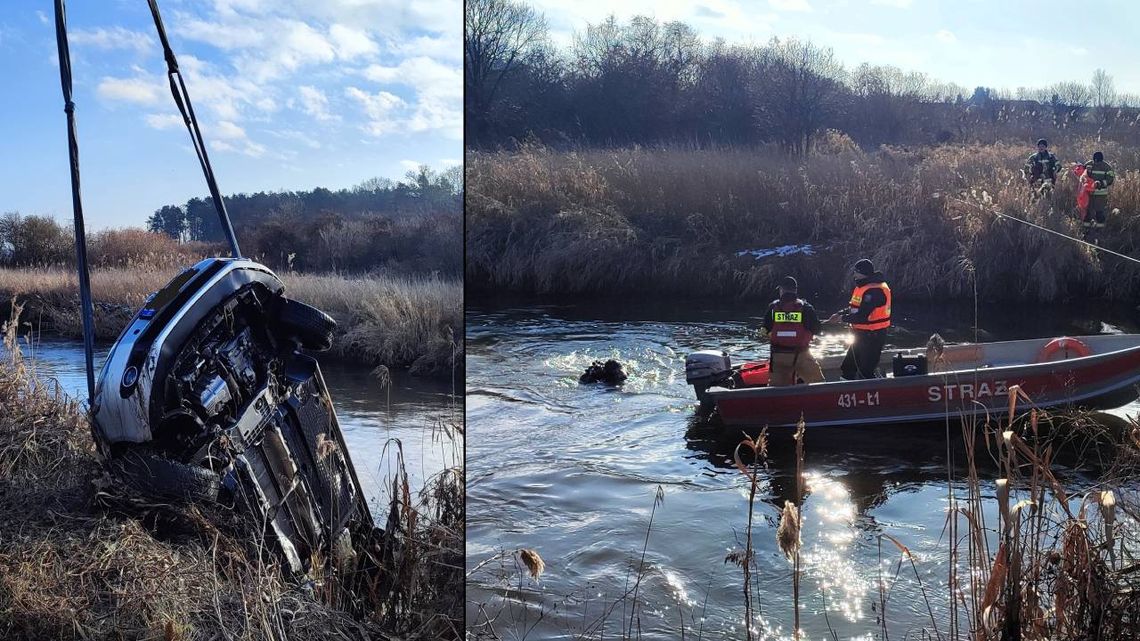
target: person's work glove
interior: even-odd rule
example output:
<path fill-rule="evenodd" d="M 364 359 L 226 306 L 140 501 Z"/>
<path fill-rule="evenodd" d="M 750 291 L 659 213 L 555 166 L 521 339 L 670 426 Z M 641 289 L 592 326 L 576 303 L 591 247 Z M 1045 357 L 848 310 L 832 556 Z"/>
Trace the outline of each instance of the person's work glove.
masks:
<path fill-rule="evenodd" d="M 1104 187 L 1104 185 L 1102 181 L 1095 181 L 1094 186 L 1099 189 Z"/>

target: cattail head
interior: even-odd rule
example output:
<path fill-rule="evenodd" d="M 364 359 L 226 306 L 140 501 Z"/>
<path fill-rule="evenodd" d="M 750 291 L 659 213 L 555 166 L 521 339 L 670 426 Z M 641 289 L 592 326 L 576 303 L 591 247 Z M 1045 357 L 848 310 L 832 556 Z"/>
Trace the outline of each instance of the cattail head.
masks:
<path fill-rule="evenodd" d="M 780 548 L 787 558 L 793 558 L 800 546 L 800 516 L 799 511 L 791 501 L 785 501 L 777 532 L 777 539 Z"/>
<path fill-rule="evenodd" d="M 537 580 L 540 575 L 545 571 L 545 564 L 538 552 L 532 549 L 524 549 L 519 549 L 519 558 L 526 567 L 531 578 Z"/>
<path fill-rule="evenodd" d="M 1110 550 L 1114 545 L 1114 528 L 1116 508 L 1116 502 L 1114 494 L 1112 490 L 1105 490 L 1100 493 L 1100 509 L 1104 524 L 1106 545 Z"/>

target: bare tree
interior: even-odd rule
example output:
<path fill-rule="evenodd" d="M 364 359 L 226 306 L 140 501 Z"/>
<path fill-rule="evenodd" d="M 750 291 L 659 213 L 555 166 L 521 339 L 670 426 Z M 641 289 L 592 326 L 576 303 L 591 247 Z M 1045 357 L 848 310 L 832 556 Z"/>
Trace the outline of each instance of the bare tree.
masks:
<path fill-rule="evenodd" d="M 804 155 L 809 151 L 813 136 L 822 129 L 827 121 L 837 114 L 844 91 L 845 70 L 830 48 L 819 47 L 809 41 L 773 39 L 765 49 L 761 81 L 756 87 L 758 99 L 757 121 L 775 132 L 785 150 L 796 155 Z"/>
<path fill-rule="evenodd" d="M 679 134 L 676 118 L 679 108 L 682 88 L 694 84 L 701 42 L 690 26 L 676 22 L 661 24 L 651 17 L 635 16 L 626 24 L 619 23 L 613 15 L 601 23 L 587 25 L 585 32 L 575 37 L 574 54 L 578 73 L 576 115 L 584 126 L 609 141 L 619 141 L 674 138 Z"/>
<path fill-rule="evenodd" d="M 465 16 L 464 65 L 465 83 L 465 112 L 478 123 L 485 120 L 504 76 L 510 74 L 530 52 L 543 43 L 546 37 L 546 26 L 544 18 L 528 5 L 511 0 L 467 0 Z"/>
<path fill-rule="evenodd" d="M 1122 108 L 1133 109 L 1140 107 L 1140 95 L 1132 93 L 1121 93 L 1117 95 L 1117 101 Z"/>
<path fill-rule="evenodd" d="M 1067 81 L 1053 84 L 1048 90 L 1051 96 L 1050 102 L 1053 108 L 1055 120 L 1059 122 L 1066 120 L 1070 122 L 1077 122 L 1087 110 L 1091 99 L 1091 93 L 1088 86 L 1078 82 Z"/>
<path fill-rule="evenodd" d="M 1092 103 L 1102 124 L 1107 124 L 1116 99 L 1116 93 L 1113 78 L 1102 69 L 1097 68 L 1093 73 L 1091 85 L 1091 95 Z"/>

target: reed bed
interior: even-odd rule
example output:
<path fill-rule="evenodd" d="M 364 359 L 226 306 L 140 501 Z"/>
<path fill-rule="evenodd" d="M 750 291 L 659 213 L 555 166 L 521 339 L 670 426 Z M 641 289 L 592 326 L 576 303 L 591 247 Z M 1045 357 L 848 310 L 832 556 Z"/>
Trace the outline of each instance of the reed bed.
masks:
<path fill-rule="evenodd" d="M 311 583 L 283 576 L 277 562 L 238 515 L 216 506 L 156 504 L 122 491 L 105 472 L 94 448 L 85 415 L 53 382 L 38 378 L 21 353 L 16 321 L 4 324 L 5 361 L 0 366 L 0 638 L 17 640 L 158 639 L 169 641 L 196 639 L 460 639 L 462 597 L 463 465 L 434 476 L 418 494 L 408 487 L 407 474 L 399 468 L 390 481 L 394 490 L 385 526 L 389 543 L 377 569 L 366 581 L 340 583 L 332 577 L 315 576 Z"/>
<path fill-rule="evenodd" d="M 1019 169 L 1033 149 L 1005 143 L 909 148 L 884 147 L 867 153 L 833 133 L 805 161 L 792 160 L 771 149 L 639 148 L 561 152 L 529 145 L 516 152 L 468 153 L 467 240 L 468 286 L 481 293 L 656 295 L 667 294 L 767 297 L 785 273 L 797 275 L 804 291 L 841 295 L 849 280 L 845 273 L 856 258 L 869 257 L 884 271 L 896 292 L 911 299 L 969 298 L 972 294 L 970 267 L 977 271 L 981 299 L 1048 301 L 1094 296 L 1128 300 L 1140 293 L 1140 271 L 1135 264 L 1096 255 L 1092 250 L 992 215 L 994 209 L 1079 238 L 1080 226 L 1074 219 L 1075 177 L 1065 174 L 1050 201 L 1037 198 L 1023 183 Z M 1117 144 L 1078 139 L 1054 150 L 1063 161 L 1085 161 L 1098 148 L 1118 170 L 1109 205 L 1120 209 L 1102 235 L 1104 246 L 1128 254 L 1140 254 L 1140 153 Z M 810 244 L 813 253 L 757 259 L 741 251 Z"/>
<path fill-rule="evenodd" d="M 341 358 L 392 369 L 410 369 L 413 374 L 446 376 L 462 370 L 463 289 L 460 281 L 436 277 L 362 277 L 285 273 L 286 294 L 329 312 L 338 322 L 338 334 L 334 340 L 333 353 Z M 70 337 L 82 337 L 82 319 L 79 312 L 77 276 L 65 268 L 38 268 L 30 269 L 0 269 L 0 295 L 6 298 L 16 296 L 28 302 L 25 320 L 38 329 Z M 101 340 L 114 340 L 150 294 L 160 289 L 178 270 L 177 266 L 138 265 L 133 267 L 96 269 L 91 272 L 92 293 L 95 304 L 96 337 Z"/>

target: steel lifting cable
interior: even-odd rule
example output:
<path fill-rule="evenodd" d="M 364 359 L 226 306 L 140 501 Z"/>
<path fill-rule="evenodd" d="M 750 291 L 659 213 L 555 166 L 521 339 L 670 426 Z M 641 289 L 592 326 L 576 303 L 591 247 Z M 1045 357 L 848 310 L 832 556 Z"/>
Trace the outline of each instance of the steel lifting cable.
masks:
<path fill-rule="evenodd" d="M 95 392 L 93 351 L 94 333 L 92 303 L 86 250 L 85 231 L 81 197 L 77 132 L 72 95 L 72 74 L 66 28 L 66 12 L 63 0 L 55 0 L 56 33 L 61 82 L 67 118 L 69 158 L 74 220 L 76 252 L 82 315 L 86 373 L 89 410 L 93 407 Z"/>
<path fill-rule="evenodd" d="M 950 199 L 968 206 L 974 206 L 993 215 L 1018 222 L 1048 233 L 1053 234 L 1074 242 L 1085 245 L 1099 252 L 1104 252 L 1135 263 L 1140 264 L 1140 259 L 1119 253 L 1101 246 L 1045 227 L 1021 218 L 1002 213 L 994 209 L 987 209 L 979 203 L 973 203 L 957 198 Z"/>
<path fill-rule="evenodd" d="M 220 220 L 221 227 L 226 236 L 233 257 L 240 257 L 241 253 L 223 200 L 219 191 L 206 148 L 189 96 L 174 53 L 169 43 L 156 0 L 148 0 L 149 5 L 163 50 L 167 66 L 168 79 L 174 100 L 191 135 L 193 145 L 206 179 L 211 196 Z"/>

